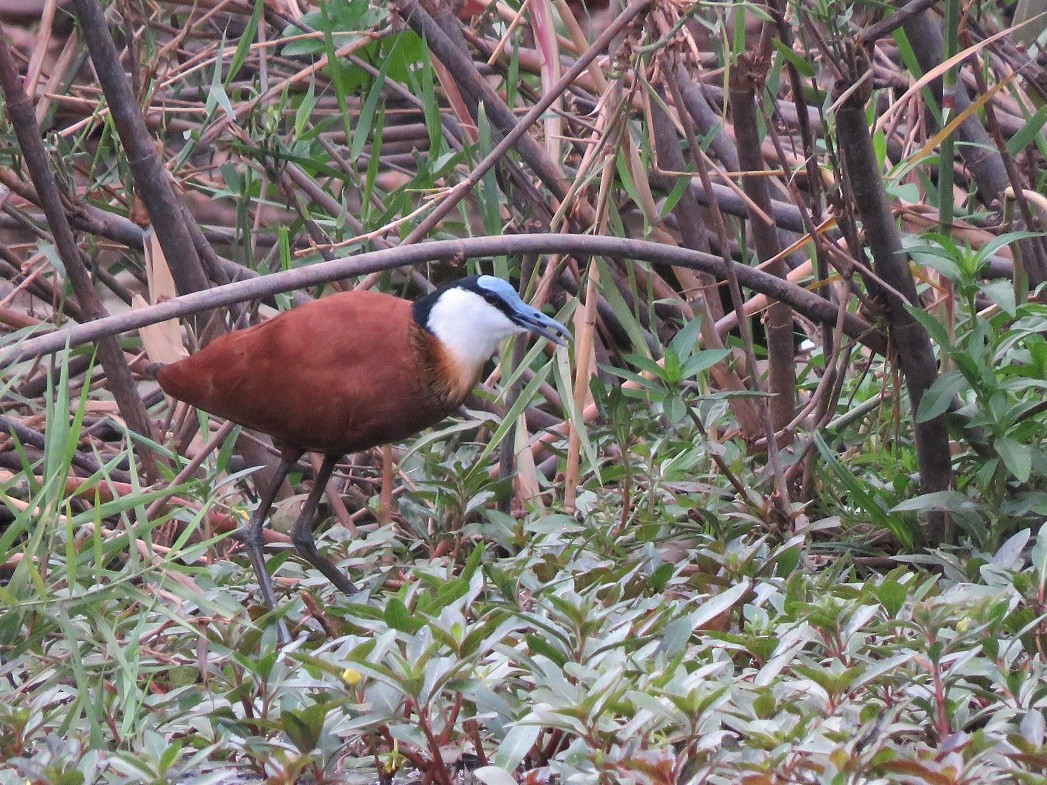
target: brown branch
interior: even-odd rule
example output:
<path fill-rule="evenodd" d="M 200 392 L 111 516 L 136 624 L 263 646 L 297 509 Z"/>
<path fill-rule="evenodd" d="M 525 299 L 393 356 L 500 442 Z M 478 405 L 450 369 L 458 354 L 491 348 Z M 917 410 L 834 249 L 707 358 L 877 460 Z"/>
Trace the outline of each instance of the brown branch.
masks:
<path fill-rule="evenodd" d="M 45 435 L 32 428 L 26 426 L 14 419 L 0 414 L 0 434 L 17 439 L 20 444 L 36 448 L 42 452 L 46 449 Z M 101 468 L 95 457 L 79 450 L 74 450 L 70 459 L 70 464 L 89 474 L 97 474 Z M 129 478 L 125 472 L 118 470 L 111 470 L 109 475 L 129 481 Z"/>
<path fill-rule="evenodd" d="M 723 342 L 715 328 L 717 320 L 724 316 L 717 278 L 708 272 L 697 275 L 701 290 L 687 293 L 703 321 L 702 338 L 706 348 L 723 348 Z M 656 151 L 661 168 L 676 172 L 686 172 L 687 164 L 671 119 L 659 103 L 651 103 L 651 119 Z M 702 251 L 709 250 L 705 227 L 701 225 L 701 212 L 693 192 L 689 187 L 682 195 L 673 212 L 677 218 L 684 247 Z M 728 399 L 733 413 L 744 433 L 755 436 L 762 429 L 757 408 L 761 404 L 743 396 L 733 396 Z M 746 390 L 743 382 L 725 361 L 709 369 L 713 380 L 720 389 L 738 392 Z M 697 141 L 691 131 L 691 124 L 682 118 L 690 150 L 697 151 Z M 678 90 L 670 77 L 668 84 L 673 93 L 674 101 L 680 98 Z"/>
<path fill-rule="evenodd" d="M 676 69 L 674 74 L 683 100 L 683 107 L 677 107 L 686 110 L 693 120 L 702 136 L 711 135 L 710 148 L 716 155 L 722 165 L 730 171 L 737 171 L 739 167 L 737 146 L 723 128 L 720 116 L 712 107 L 704 94 L 700 83 L 692 79 L 691 74 L 685 65 L 681 64 Z"/>
<path fill-rule="evenodd" d="M 913 0 L 890 15 L 864 29 L 859 35 L 859 40 L 862 45 L 870 45 L 882 38 L 889 35 L 902 26 L 915 15 L 920 14 L 934 6 L 938 0 Z"/>
<path fill-rule="evenodd" d="M 756 106 L 756 91 L 764 78 L 756 72 L 756 63 L 751 55 L 741 54 L 731 72 L 730 91 L 730 106 L 738 145 L 739 161 L 742 173 L 742 188 L 755 207 L 765 215 L 769 214 L 771 200 L 766 177 L 758 173 L 767 169 L 761 153 Z M 768 382 L 772 397 L 769 403 L 773 432 L 779 431 L 791 421 L 795 412 L 795 369 L 792 313 L 786 304 L 779 302 L 769 307 L 764 321 L 769 361 Z M 759 259 L 763 263 L 779 257 L 781 250 L 776 225 L 766 222 L 755 209 L 750 211 L 749 221 Z M 784 260 L 780 259 L 768 268 L 768 272 L 784 279 L 789 271 Z"/>
<path fill-rule="evenodd" d="M 1043 220 L 1045 216 L 1031 206 L 1024 192 L 1025 186 L 1015 163 L 1009 152 L 991 100 L 984 105 L 987 130 L 993 139 L 1005 168 L 1014 197 L 1027 229 L 1041 234 L 1037 237 L 1027 238 L 1020 243 L 1022 262 L 1028 268 L 1028 261 L 1026 257 L 1031 257 L 1034 261 L 1047 259 L 1047 239 L 1043 235 L 1044 229 Z M 980 67 L 974 70 L 979 90 L 983 92 L 989 90 Z M 1043 282 L 1034 278 L 1034 283 Z"/>
<path fill-rule="evenodd" d="M 284 271 L 181 296 L 140 310 L 107 318 L 102 322 L 79 325 L 27 340 L 11 347 L 0 359 L 3 365 L 58 351 L 66 345 L 79 346 L 107 335 L 119 334 L 150 324 L 296 289 L 320 285 L 342 278 L 417 264 L 527 253 L 589 255 L 686 267 L 723 277 L 724 259 L 706 253 L 640 240 L 613 237 L 565 234 L 522 234 L 435 241 L 359 254 L 352 257 Z M 732 263 L 732 269 L 741 285 L 783 302 L 813 321 L 836 324 L 837 306 L 806 289 L 740 263 Z M 849 314 L 844 318 L 844 330 L 848 335 L 881 354 L 887 350 L 884 336 L 862 318 Z"/>
<path fill-rule="evenodd" d="M 867 277 L 865 286 L 884 302 L 894 350 L 908 389 L 914 423 L 914 437 L 919 467 L 922 493 L 931 493 L 951 488 L 952 476 L 947 422 L 944 414 L 923 423 L 917 420 L 920 402 L 937 375 L 937 361 L 928 333 L 906 308 L 920 306 L 907 255 L 903 252 L 899 233 L 890 207 L 865 117 L 865 105 L 870 93 L 868 82 L 858 84 L 868 65 L 861 49 L 854 48 L 851 74 L 838 81 L 836 95 L 849 93 L 837 113 L 837 131 L 846 180 L 863 223 L 865 238 L 873 258 L 876 275 L 889 285 L 890 289 Z M 951 540 L 951 520 L 946 512 L 936 511 L 929 514 L 924 533 L 927 544 L 934 546 Z"/>
<path fill-rule="evenodd" d="M 147 210 L 179 292 L 185 293 L 207 289 L 208 282 L 191 235 L 186 225 L 180 202 L 175 195 L 168 172 L 157 154 L 155 143 L 138 106 L 105 21 L 104 14 L 97 0 L 71 0 L 81 28 L 82 34 L 126 154 L 134 179 L 135 188 Z"/>

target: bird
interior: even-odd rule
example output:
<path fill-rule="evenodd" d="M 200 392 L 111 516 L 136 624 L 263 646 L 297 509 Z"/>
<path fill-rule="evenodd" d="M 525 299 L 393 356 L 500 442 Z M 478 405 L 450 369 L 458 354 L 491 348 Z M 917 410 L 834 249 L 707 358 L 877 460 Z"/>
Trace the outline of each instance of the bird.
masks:
<path fill-rule="evenodd" d="M 280 452 L 280 464 L 270 486 L 261 492 L 257 509 L 238 533 L 256 575 L 263 600 L 271 612 L 277 607 L 274 585 L 263 555 L 263 527 L 278 491 L 292 467 L 308 451 L 324 456 L 313 486 L 290 533 L 295 550 L 346 595 L 353 595 L 357 588 L 342 571 L 317 550 L 313 532 L 319 499 L 338 461 L 346 454 L 405 439 L 435 424 L 458 409 L 478 381 L 484 365 L 508 336 L 530 332 L 565 347 L 570 334 L 565 326 L 523 302 L 510 282 L 492 275 L 474 275 L 451 282 L 414 301 L 375 291 L 357 290 L 335 294 L 295 307 L 252 327 L 227 333 L 192 355 L 172 363 L 152 363 L 147 370 L 166 394 L 207 412 L 269 435 Z M 278 640 L 283 646 L 291 640 L 283 620 L 278 618 Z"/>

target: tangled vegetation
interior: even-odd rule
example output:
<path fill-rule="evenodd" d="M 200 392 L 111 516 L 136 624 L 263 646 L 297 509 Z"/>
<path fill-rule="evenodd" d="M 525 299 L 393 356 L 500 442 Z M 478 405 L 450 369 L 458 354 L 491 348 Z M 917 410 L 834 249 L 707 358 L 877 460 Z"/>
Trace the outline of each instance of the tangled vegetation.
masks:
<path fill-rule="evenodd" d="M 1047 308 L 1046 19 L 1033 2 L 664 2 L 336 0 L 327 2 L 76 0 L 29 10 L 1 2 L 0 319 L 0 783 L 480 782 L 485 783 L 1038 783 L 1047 778 L 1047 452 Z M 363 589 L 345 598 L 294 554 L 284 529 L 302 496 L 282 498 L 267 548 L 292 643 L 281 649 L 235 535 L 276 455 L 257 435 L 165 399 L 143 372 L 225 332 L 323 294 L 359 286 L 414 297 L 467 272 L 493 273 L 518 283 L 524 298 L 575 329 L 571 348 L 511 343 L 459 414 L 406 443 L 347 457 L 339 468 L 321 546 Z M 301 461 L 291 491 L 307 488 L 318 464 Z"/>

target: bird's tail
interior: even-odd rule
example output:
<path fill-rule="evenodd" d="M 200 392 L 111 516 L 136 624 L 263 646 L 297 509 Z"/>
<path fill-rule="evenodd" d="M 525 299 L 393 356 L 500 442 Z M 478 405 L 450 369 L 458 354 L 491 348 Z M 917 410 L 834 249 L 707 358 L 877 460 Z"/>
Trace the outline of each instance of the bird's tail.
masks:
<path fill-rule="evenodd" d="M 155 362 L 147 365 L 143 370 L 143 375 L 150 379 L 155 380 L 159 371 L 167 364 L 160 362 Z"/>

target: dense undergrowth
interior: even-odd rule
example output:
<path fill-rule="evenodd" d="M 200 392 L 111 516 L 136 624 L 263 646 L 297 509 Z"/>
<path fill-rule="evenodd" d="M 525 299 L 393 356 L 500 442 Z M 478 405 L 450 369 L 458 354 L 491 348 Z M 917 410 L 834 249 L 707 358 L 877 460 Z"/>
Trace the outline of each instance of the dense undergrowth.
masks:
<path fill-rule="evenodd" d="M 34 535 L 25 555 L 49 571 L 17 570 L 3 593 L 6 698 L 0 710 L 4 782 L 215 782 L 320 780 L 363 782 L 404 769 L 425 772 L 436 782 L 455 781 L 468 769 L 485 782 L 545 781 L 551 776 L 574 782 L 780 782 L 784 781 L 1033 782 L 1044 766 L 1043 592 L 1047 581 L 1047 536 L 1017 535 L 995 554 L 922 560 L 937 576 L 904 564 L 877 575 L 845 555 L 812 557 L 801 536 L 776 546 L 757 536 L 722 537 L 664 518 L 623 529 L 612 503 L 580 520 L 557 514 L 529 515 L 512 523 L 490 511 L 426 547 L 379 529 L 352 541 L 333 531 L 325 544 L 368 577 L 366 593 L 348 602 L 286 560 L 279 573 L 297 580 L 284 609 L 299 638 L 279 653 L 271 624 L 263 634 L 240 602 L 253 609 L 250 572 L 229 561 L 202 564 L 203 545 L 124 559 L 126 536 L 86 537 L 83 518 Z M 148 543 L 144 505 L 122 500 L 123 521 L 132 537 Z M 462 558 L 433 557 L 432 549 L 450 538 Z"/>
<path fill-rule="evenodd" d="M 318 781 L 367 782 L 388 777 L 453 782 L 471 772 L 484 782 L 747 782 L 1034 782 L 1044 765 L 1046 533 L 1022 528 L 993 553 L 973 547 L 885 560 L 874 538 L 908 515 L 905 482 L 873 484 L 867 434 L 865 462 L 820 443 L 826 462 L 807 528 L 788 538 L 760 532 L 759 496 L 744 499 L 720 486 L 712 450 L 751 487 L 761 470 L 731 441 L 713 444 L 704 436 L 727 416 L 723 398 L 694 392 L 662 372 L 628 395 L 615 385 L 596 389 L 608 422 L 589 431 L 594 456 L 606 456 L 586 471 L 577 512 L 498 510 L 507 485 L 490 476 L 473 429 L 455 424 L 412 445 L 400 464 L 412 487 L 395 526 L 364 525 L 354 538 L 338 526 L 325 533 L 324 545 L 364 586 L 362 594 L 345 599 L 283 548 L 270 563 L 287 588 L 281 600 L 297 641 L 279 652 L 273 625 L 261 622 L 250 569 L 223 556 L 231 541 L 208 538 L 203 512 L 234 490 L 227 465 L 234 437 L 207 462 L 205 477 L 174 490 L 201 505 L 148 516 L 147 507 L 162 495 L 141 487 L 105 503 L 91 497 L 107 483 L 105 466 L 74 493 L 65 487 L 89 395 L 71 401 L 64 373 L 50 393 L 48 441 L 38 483 L 14 476 L 4 484 L 16 514 L 0 541 L 7 564 L 17 563 L 0 593 L 7 608 L 0 623 L 7 698 L 0 707 L 0 781 L 12 783 Z M 1036 476 L 990 505 L 992 478 L 983 473 L 953 493 L 952 509 L 980 525 L 972 534 L 998 533 L 1037 511 Z M 1014 369 L 1032 367 L 1027 341 L 1036 307 L 997 320 L 1002 334 L 986 344 L 1017 354 L 1002 378 L 983 373 L 997 396 L 1025 389 Z M 702 383 L 703 355 L 684 352 L 669 368 Z M 151 545 L 171 517 L 184 524 L 169 550 Z M 862 430 L 845 423 L 831 433 L 843 443 L 858 441 Z M 68 408 L 78 414 L 66 429 L 56 414 Z M 134 462 L 127 451 L 106 466 Z"/>

